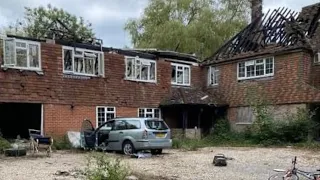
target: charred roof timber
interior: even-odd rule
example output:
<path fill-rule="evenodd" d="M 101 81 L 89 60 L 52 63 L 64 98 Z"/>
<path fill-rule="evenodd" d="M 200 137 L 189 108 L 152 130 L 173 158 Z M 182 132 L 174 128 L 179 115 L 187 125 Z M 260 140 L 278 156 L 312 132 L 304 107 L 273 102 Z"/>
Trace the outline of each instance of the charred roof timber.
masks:
<path fill-rule="evenodd" d="M 313 44 L 309 42 L 314 35 L 319 23 L 318 21 L 320 17 L 320 3 L 303 8 L 300 14 L 285 8 L 280 8 L 273 10 L 270 14 L 270 10 L 265 14 L 255 18 L 251 23 L 231 39 L 227 42 L 210 57 L 204 61 L 204 64 L 209 64 L 227 61 L 234 59 L 248 53 L 254 54 L 261 50 L 269 50 L 275 49 L 282 50 L 300 48 L 307 48 L 314 51 Z"/>

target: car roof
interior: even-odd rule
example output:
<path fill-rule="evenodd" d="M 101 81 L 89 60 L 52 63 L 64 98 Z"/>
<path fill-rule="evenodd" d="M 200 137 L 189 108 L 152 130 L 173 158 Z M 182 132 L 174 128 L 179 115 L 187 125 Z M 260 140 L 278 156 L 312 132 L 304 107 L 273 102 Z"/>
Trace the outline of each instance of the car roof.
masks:
<path fill-rule="evenodd" d="M 163 120 L 159 118 L 147 118 L 133 117 L 118 117 L 114 118 L 107 121 L 118 120 Z"/>

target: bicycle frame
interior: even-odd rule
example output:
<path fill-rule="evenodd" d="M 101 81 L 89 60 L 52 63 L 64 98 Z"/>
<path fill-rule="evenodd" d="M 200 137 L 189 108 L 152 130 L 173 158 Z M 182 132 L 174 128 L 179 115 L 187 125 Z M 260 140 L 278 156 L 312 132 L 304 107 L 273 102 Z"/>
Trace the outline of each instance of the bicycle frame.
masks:
<path fill-rule="evenodd" d="M 305 177 L 309 179 L 310 180 L 320 180 L 320 171 L 319 173 L 309 172 L 303 171 L 296 168 L 296 156 L 295 156 L 292 162 L 293 166 L 292 168 L 287 170 L 283 169 L 274 169 L 274 171 L 279 172 L 286 172 L 284 176 L 285 177 L 290 177 L 292 175 L 296 175 L 294 176 L 300 175 Z"/>

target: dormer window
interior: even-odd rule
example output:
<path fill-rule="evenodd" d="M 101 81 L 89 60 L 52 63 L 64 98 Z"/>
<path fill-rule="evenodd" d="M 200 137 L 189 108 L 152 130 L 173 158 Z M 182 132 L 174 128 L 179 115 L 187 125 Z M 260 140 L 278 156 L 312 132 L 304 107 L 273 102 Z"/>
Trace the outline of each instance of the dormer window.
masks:
<path fill-rule="evenodd" d="M 208 76 L 208 82 L 209 86 L 211 86 L 218 85 L 219 71 L 220 70 L 216 67 L 209 67 Z"/>
<path fill-rule="evenodd" d="M 172 74 L 171 82 L 173 85 L 177 85 L 190 86 L 190 66 L 188 65 L 179 64 L 175 63 L 171 63 L 172 70 Z"/>
<path fill-rule="evenodd" d="M 243 62 L 239 62 L 238 65 L 238 80 L 250 79 L 257 78 L 265 77 L 269 77 L 274 75 L 274 58 L 272 57 L 268 57 L 270 58 L 264 58 L 253 60 Z"/>
<path fill-rule="evenodd" d="M 0 39 L 0 47 L 2 48 L 1 59 L 3 59 L 2 63 L 2 67 L 5 68 L 23 69 L 28 70 L 34 70 L 38 71 L 41 70 L 41 62 L 40 43 L 35 41 L 22 40 L 13 38 L 2 38 L 4 39 Z"/>
<path fill-rule="evenodd" d="M 144 59 L 136 57 L 126 57 L 125 60 L 126 68 L 125 72 L 125 76 L 127 80 L 139 81 L 146 82 L 156 82 L 156 61 L 147 59 Z"/>
<path fill-rule="evenodd" d="M 64 46 L 63 49 L 63 72 L 66 74 L 84 75 L 87 76 L 103 76 L 104 74 L 104 63 L 103 52 L 98 51 L 94 51 L 85 49 L 69 47 Z"/>

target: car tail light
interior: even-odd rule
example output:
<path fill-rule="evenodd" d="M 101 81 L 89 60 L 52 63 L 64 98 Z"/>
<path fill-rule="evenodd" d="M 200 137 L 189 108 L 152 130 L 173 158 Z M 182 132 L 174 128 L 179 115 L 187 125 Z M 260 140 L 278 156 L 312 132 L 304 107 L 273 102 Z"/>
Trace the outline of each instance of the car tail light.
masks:
<path fill-rule="evenodd" d="M 141 138 L 146 139 L 148 138 L 148 136 L 147 132 L 148 134 L 147 130 L 144 130 L 143 135 L 144 136 Z"/>

